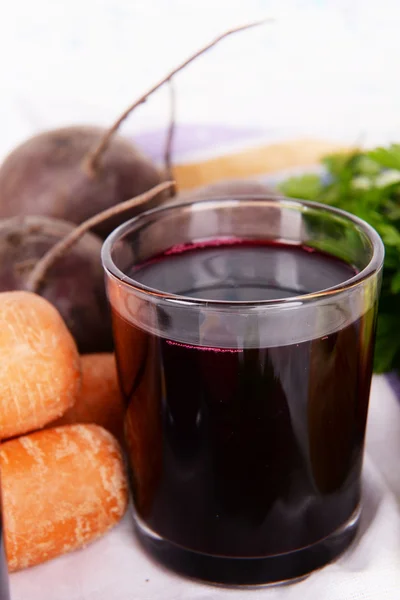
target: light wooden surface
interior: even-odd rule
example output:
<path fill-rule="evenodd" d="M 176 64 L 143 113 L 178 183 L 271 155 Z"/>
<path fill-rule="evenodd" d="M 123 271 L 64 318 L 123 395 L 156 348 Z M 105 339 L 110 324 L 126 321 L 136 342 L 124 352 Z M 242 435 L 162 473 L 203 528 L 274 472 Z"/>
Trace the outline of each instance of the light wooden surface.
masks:
<path fill-rule="evenodd" d="M 296 140 L 260 146 L 199 161 L 175 165 L 174 172 L 179 189 L 189 189 L 226 179 L 235 179 L 261 176 L 292 168 L 301 167 L 306 168 L 317 164 L 322 157 L 330 153 L 345 151 L 350 147 L 327 141 L 314 139 L 296 139 Z"/>

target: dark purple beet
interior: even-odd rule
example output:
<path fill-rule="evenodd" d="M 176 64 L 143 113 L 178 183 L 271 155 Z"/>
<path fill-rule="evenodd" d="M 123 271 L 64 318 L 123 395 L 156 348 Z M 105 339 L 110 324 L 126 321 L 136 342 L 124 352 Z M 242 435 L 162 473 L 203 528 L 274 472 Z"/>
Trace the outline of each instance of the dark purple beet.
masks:
<path fill-rule="evenodd" d="M 0 218 L 33 215 L 42 215 L 70 221 L 79 224 L 94 215 L 118 203 L 141 194 L 164 180 L 163 173 L 131 143 L 117 135 L 112 138 L 94 171 L 87 168 L 85 161 L 88 154 L 97 144 L 104 133 L 104 129 L 93 127 L 75 126 L 44 132 L 29 139 L 13 150 L 5 160 L 0 168 Z M 155 206 L 160 202 L 161 197 L 157 197 L 148 205 L 108 220 L 95 228 L 94 232 L 104 238 L 118 225 L 127 220 L 142 210 Z"/>
<path fill-rule="evenodd" d="M 100 256 L 102 242 L 95 234 L 87 233 L 51 267 L 45 277 L 40 294 L 57 307 L 76 341 L 80 352 L 86 353 L 110 351 L 113 347 L 111 327 Z M 29 216 L 0 220 L 0 291 L 24 289 L 27 278 L 34 264 L 57 242 L 76 227 L 69 222 L 38 216 Z"/>

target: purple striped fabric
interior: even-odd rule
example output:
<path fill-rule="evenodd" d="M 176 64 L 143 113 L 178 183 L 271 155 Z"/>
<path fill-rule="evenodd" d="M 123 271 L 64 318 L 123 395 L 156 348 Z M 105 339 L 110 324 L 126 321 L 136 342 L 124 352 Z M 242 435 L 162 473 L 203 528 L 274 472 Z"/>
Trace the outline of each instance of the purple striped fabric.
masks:
<path fill-rule="evenodd" d="M 221 125 L 205 124 L 181 124 L 176 129 L 173 142 L 173 156 L 180 157 L 191 153 L 215 148 L 216 144 L 221 145 L 231 144 L 259 139 L 264 136 L 268 137 L 273 135 L 274 131 L 265 131 L 255 128 L 238 128 Z M 135 136 L 134 141 L 144 152 L 157 162 L 161 162 L 164 157 L 166 138 L 166 130 L 157 129 L 152 131 L 141 133 Z"/>

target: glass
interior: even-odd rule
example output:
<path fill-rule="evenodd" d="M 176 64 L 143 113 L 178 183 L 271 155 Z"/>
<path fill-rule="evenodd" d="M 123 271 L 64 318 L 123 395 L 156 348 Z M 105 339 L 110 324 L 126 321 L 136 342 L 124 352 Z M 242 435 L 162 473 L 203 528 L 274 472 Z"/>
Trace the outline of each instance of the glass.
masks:
<path fill-rule="evenodd" d="M 125 429 L 137 532 L 145 548 L 164 564 L 184 574 L 218 583 L 238 585 L 267 584 L 299 578 L 331 561 L 348 547 L 356 532 L 360 517 L 360 482 L 372 363 L 378 294 L 384 251 L 380 238 L 370 226 L 355 217 L 330 207 L 270 196 L 205 200 L 151 210 L 121 226 L 104 242 L 102 255 L 113 318 L 115 346 L 121 388 L 126 404 Z"/>

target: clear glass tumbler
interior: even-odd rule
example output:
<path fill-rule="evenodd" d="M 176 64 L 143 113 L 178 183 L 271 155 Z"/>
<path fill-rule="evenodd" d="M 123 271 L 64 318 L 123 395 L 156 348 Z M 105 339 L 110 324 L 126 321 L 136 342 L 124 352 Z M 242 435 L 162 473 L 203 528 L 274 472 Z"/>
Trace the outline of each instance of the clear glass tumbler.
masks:
<path fill-rule="evenodd" d="M 125 429 L 137 530 L 142 543 L 159 561 L 184 574 L 217 583 L 239 585 L 268 584 L 299 578 L 332 560 L 351 544 L 360 519 L 361 470 L 371 377 L 377 305 L 384 251 L 380 238 L 370 226 L 349 214 L 322 205 L 273 197 L 241 197 L 198 201 L 149 211 L 120 226 L 105 242 L 102 255 L 113 318 L 114 337 L 121 389 L 126 403 Z"/>

